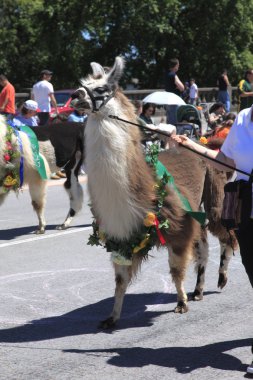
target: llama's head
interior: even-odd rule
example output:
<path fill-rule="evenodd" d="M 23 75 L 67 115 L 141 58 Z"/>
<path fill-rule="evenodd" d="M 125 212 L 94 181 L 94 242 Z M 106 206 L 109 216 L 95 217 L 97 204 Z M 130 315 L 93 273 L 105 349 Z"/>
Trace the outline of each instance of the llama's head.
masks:
<path fill-rule="evenodd" d="M 116 57 L 114 65 L 111 69 L 106 69 L 96 62 L 92 62 L 91 65 L 93 73 L 86 78 L 81 80 L 82 87 L 79 88 L 72 96 L 72 100 L 71 104 L 77 109 L 83 109 L 87 112 L 97 112 L 110 101 L 110 99 L 114 97 L 115 91 L 117 89 L 119 80 L 122 75 L 124 67 L 124 61 L 122 57 Z"/>

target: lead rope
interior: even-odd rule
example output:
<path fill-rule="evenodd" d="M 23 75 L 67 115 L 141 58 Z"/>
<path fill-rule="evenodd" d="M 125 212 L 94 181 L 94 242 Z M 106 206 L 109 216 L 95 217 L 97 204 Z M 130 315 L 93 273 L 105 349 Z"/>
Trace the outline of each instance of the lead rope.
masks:
<path fill-rule="evenodd" d="M 232 170 L 233 171 L 237 171 L 237 172 L 245 175 L 253 179 L 253 173 L 249 174 L 249 173 L 239 169 L 237 169 L 232 166 L 228 164 L 226 164 L 214 158 L 208 157 L 204 154 L 196 151 L 196 150 L 186 146 L 184 144 L 180 143 L 179 144 L 180 146 L 190 151 L 199 155 L 200 156 L 204 157 L 204 158 L 222 165 Z M 144 126 L 140 124 L 134 123 L 124 119 L 120 118 L 117 116 L 113 115 L 109 115 L 109 116 L 111 119 L 115 119 L 129 124 L 134 125 L 141 128 L 142 129 L 148 130 L 154 132 L 154 130 L 146 126 Z M 162 131 L 157 131 L 157 133 L 158 133 L 165 136 L 170 137 L 170 134 L 167 133 Z"/>

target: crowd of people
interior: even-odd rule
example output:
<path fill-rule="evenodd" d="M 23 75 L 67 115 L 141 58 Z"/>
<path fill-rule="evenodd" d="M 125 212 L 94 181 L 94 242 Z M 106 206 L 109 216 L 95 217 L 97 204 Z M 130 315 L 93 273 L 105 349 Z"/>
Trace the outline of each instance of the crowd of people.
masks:
<path fill-rule="evenodd" d="M 177 73 L 180 67 L 179 60 L 175 58 L 169 60 L 168 67 L 165 77 L 165 90 L 176 94 L 183 98 L 185 102 L 190 104 L 197 105 L 199 101 L 199 91 L 198 86 L 195 79 L 193 77 L 188 81 L 182 82 L 179 77 Z M 253 69 L 248 69 L 245 73 L 244 78 L 240 80 L 237 86 L 238 104 L 238 112 L 246 108 L 250 107 L 253 103 Z M 231 84 L 228 77 L 228 71 L 224 68 L 218 76 L 217 81 L 218 92 L 217 95 L 217 101 L 223 104 L 226 112 L 230 112 L 231 108 L 231 101 L 230 94 Z M 173 119 L 173 115 L 171 115 L 172 121 Z"/>
<path fill-rule="evenodd" d="M 19 109 L 16 109 L 15 98 L 15 88 L 4 74 L 0 75 L 0 85 L 2 88 L 0 95 L 0 113 L 10 119 L 14 125 L 18 126 L 22 125 L 22 123 L 28 126 L 41 126 L 46 125 L 49 121 L 51 109 L 54 107 L 56 116 L 59 114 L 56 100 L 54 94 L 54 88 L 51 82 L 53 72 L 46 69 L 41 71 L 39 80 L 33 85 L 31 93 L 31 98 L 23 103 Z M 69 115 L 67 120 L 73 122 L 83 122 L 86 120 L 87 116 L 84 110 L 82 111 L 73 109 L 73 112 Z"/>

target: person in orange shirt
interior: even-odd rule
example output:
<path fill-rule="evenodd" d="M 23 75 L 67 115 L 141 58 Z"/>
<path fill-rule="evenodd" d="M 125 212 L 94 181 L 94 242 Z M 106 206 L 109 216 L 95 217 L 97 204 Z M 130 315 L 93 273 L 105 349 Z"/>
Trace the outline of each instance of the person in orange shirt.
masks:
<path fill-rule="evenodd" d="M 226 113 L 224 117 L 224 121 L 219 125 L 217 126 L 210 137 L 206 137 L 204 136 L 200 138 L 200 142 L 206 145 L 208 148 L 219 151 L 227 136 L 228 135 L 235 120 L 236 116 L 234 113 Z"/>
<path fill-rule="evenodd" d="M 3 88 L 0 94 L 0 114 L 7 115 L 5 116 L 10 116 L 15 114 L 15 91 L 14 86 L 10 83 L 5 75 L 0 75 L 0 84 Z"/>

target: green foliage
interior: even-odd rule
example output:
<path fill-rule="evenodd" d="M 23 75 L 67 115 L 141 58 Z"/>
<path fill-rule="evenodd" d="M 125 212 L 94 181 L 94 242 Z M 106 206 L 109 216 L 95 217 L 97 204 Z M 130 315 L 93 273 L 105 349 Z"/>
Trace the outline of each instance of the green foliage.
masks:
<path fill-rule="evenodd" d="M 98 61 L 108 67 L 112 64 L 116 55 L 122 55 L 126 58 L 127 66 L 122 84 L 129 82 L 133 77 L 139 79 L 140 88 L 156 88 L 163 87 L 164 76 L 167 60 L 172 57 L 178 57 L 181 63 L 179 75 L 183 81 L 194 75 L 199 86 L 215 86 L 218 74 L 225 66 L 228 70 L 230 81 L 236 85 L 248 67 L 253 67 L 252 44 L 253 38 L 253 22 L 252 18 L 253 0 L 142 0 L 119 0 L 114 2 L 107 0 L 89 0 L 82 2 L 75 0 L 4 0 L 0 6 L 0 70 L 6 74 L 18 90 L 25 87 L 31 87 L 36 80 L 41 69 L 48 68 L 54 71 L 53 84 L 56 89 L 77 86 L 80 78 L 86 75 L 89 70 L 91 61 Z"/>

